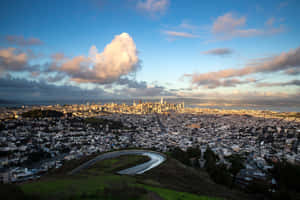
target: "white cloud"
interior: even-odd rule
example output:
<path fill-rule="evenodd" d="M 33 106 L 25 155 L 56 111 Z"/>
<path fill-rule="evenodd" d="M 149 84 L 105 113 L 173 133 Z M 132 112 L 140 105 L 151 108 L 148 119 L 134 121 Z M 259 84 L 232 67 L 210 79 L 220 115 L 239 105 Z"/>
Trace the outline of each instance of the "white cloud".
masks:
<path fill-rule="evenodd" d="M 164 13 L 167 9 L 170 3 L 169 0 L 139 0 L 137 4 L 137 9 L 148 12 L 151 15 L 160 14 L 164 14 Z"/>

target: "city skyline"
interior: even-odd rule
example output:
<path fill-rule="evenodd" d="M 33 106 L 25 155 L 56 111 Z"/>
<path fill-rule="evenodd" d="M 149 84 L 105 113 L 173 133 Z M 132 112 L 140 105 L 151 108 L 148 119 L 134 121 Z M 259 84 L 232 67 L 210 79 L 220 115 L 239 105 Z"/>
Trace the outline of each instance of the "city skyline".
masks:
<path fill-rule="evenodd" d="M 1 10 L 0 61 L 0 100 L 57 100 L 96 99 L 116 99 L 187 98 L 249 100 L 263 100 L 296 101 L 300 96 L 300 29 L 297 23 L 300 19 L 297 14 L 300 4 L 296 0 L 282 1 L 260 1 L 242 2 L 233 0 L 224 2 L 214 1 L 209 2 L 165 0 L 137 0 L 115 1 L 97 0 L 83 1 L 79 0 L 74 2 L 64 1 L 1 1 Z"/>

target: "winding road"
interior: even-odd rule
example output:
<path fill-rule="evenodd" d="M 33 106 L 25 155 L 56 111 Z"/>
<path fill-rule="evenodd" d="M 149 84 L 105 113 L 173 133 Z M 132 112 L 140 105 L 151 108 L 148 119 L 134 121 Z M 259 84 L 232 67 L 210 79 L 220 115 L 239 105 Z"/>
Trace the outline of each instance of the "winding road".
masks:
<path fill-rule="evenodd" d="M 74 169 L 68 174 L 72 175 L 78 173 L 78 172 L 91 166 L 97 162 L 102 160 L 107 159 L 118 157 L 124 155 L 140 155 L 147 156 L 151 159 L 150 160 L 146 162 L 117 172 L 119 174 L 126 174 L 128 175 L 141 174 L 155 167 L 156 167 L 162 163 L 166 160 L 166 156 L 163 154 L 154 151 L 146 150 L 121 150 L 123 151 L 118 151 L 110 152 L 102 154 L 87 162 Z"/>

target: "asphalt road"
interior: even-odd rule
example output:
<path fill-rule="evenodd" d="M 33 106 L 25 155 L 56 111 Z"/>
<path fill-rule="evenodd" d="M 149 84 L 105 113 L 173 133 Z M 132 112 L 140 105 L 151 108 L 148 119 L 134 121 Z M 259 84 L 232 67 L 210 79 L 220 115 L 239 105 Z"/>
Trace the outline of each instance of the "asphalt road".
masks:
<path fill-rule="evenodd" d="M 166 156 L 162 154 L 157 152 L 145 150 L 121 150 L 123 151 L 118 151 L 110 152 L 103 154 L 102 154 L 87 162 L 74 169 L 70 172 L 68 173 L 71 175 L 75 174 L 82 170 L 87 168 L 99 161 L 106 159 L 108 159 L 118 157 L 122 155 L 142 155 L 147 156 L 151 159 L 150 160 L 146 162 L 127 169 L 122 170 L 116 173 L 123 174 L 132 175 L 137 174 L 141 174 L 159 165 L 166 160 Z"/>

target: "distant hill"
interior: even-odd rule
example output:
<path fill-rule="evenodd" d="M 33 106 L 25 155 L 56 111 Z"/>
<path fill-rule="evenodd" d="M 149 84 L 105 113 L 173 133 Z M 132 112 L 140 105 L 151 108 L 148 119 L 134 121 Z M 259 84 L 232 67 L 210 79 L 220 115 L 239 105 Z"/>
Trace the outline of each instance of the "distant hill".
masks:
<path fill-rule="evenodd" d="M 65 115 L 61 112 L 53 110 L 32 110 L 27 112 L 26 112 L 22 114 L 22 117 L 34 118 L 38 118 L 53 117 L 61 117 Z"/>
<path fill-rule="evenodd" d="M 0 99 L 0 105 L 3 104 L 15 104 L 18 102 L 10 100 L 6 100 Z"/>

